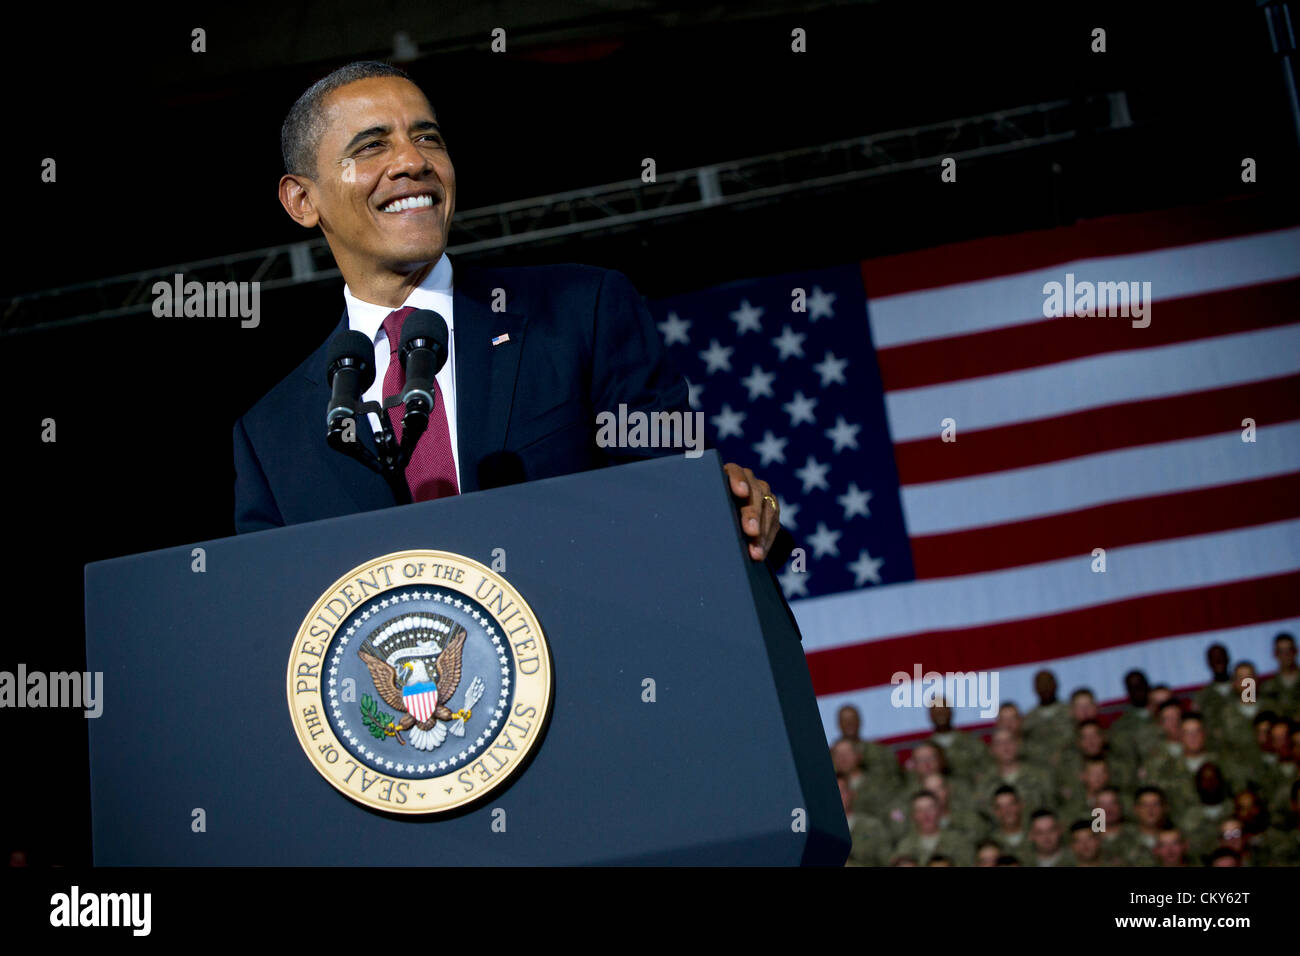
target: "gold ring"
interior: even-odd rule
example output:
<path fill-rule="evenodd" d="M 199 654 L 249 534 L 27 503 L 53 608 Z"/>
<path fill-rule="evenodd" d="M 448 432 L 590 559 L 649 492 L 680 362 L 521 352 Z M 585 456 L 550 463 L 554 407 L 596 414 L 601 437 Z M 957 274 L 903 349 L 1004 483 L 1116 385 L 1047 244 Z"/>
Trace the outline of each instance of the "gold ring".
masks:
<path fill-rule="evenodd" d="M 770 503 L 774 510 L 779 513 L 779 507 L 776 500 L 772 495 L 769 494 L 764 496 L 764 500 Z"/>

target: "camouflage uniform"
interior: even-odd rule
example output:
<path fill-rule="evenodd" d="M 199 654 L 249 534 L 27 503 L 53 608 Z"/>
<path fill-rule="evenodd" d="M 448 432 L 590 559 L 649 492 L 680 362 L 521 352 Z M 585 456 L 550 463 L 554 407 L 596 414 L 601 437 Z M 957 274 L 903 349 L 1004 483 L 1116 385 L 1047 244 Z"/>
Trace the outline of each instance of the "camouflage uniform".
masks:
<path fill-rule="evenodd" d="M 879 820 L 863 814 L 853 813 L 848 816 L 852 847 L 845 866 L 886 866 L 889 861 L 889 852 L 892 844 L 887 828 Z"/>
<path fill-rule="evenodd" d="M 914 831 L 901 839 L 895 847 L 891 857 L 911 856 L 924 867 L 934 855 L 945 856 L 957 866 L 969 866 L 973 864 L 973 846 L 970 839 L 951 829 L 942 829 L 933 837 L 927 839 Z"/>
<path fill-rule="evenodd" d="M 1108 731 L 1108 738 L 1111 748 L 1116 754 L 1127 762 L 1135 765 L 1141 762 L 1145 754 L 1159 743 L 1163 736 L 1158 725 L 1145 708 L 1132 707 L 1113 722 Z"/>
<path fill-rule="evenodd" d="M 1291 719 L 1300 718 L 1300 674 L 1294 675 L 1290 684 L 1284 683 L 1282 675 L 1278 673 L 1264 681 L 1260 686 L 1259 701 L 1264 708 Z"/>
<path fill-rule="evenodd" d="M 1199 802 L 1182 813 L 1176 821 L 1187 842 L 1189 855 L 1195 863 L 1201 864 L 1218 845 L 1221 821 L 1232 817 L 1234 810 L 1233 802 L 1229 799 L 1216 804 L 1206 804 Z"/>
<path fill-rule="evenodd" d="M 1103 832 L 1102 858 L 1111 866 L 1154 866 L 1155 862 L 1151 848 L 1143 841 L 1139 832 L 1133 824 L 1125 823 L 1116 831 Z"/>
<path fill-rule="evenodd" d="M 994 821 L 993 797 L 997 789 L 1002 786 L 1010 786 L 1015 789 L 1027 811 L 1031 813 L 1040 807 L 1046 807 L 1055 810 L 1059 801 L 1049 773 L 1044 768 L 1022 762 L 1013 777 L 1003 777 L 995 767 L 980 777 L 975 790 L 975 809 L 991 822 Z"/>
<path fill-rule="evenodd" d="M 939 747 L 944 754 L 950 775 L 968 782 L 973 782 L 977 775 L 982 772 L 991 761 L 986 747 L 977 737 L 958 731 L 950 731 L 942 733 L 935 733 L 926 741 Z"/>
<path fill-rule="evenodd" d="M 1216 724 L 1224 705 L 1235 699 L 1234 684 L 1230 681 L 1216 681 L 1209 684 L 1198 693 L 1196 699 L 1196 708 L 1210 725 Z"/>
<path fill-rule="evenodd" d="M 1033 762 L 1041 764 L 1051 759 L 1053 755 L 1072 745 L 1075 738 L 1074 723 L 1067 704 L 1061 701 L 1057 701 L 1050 705 L 1036 707 L 1024 716 L 1022 728 L 1023 739 L 1023 754 Z"/>

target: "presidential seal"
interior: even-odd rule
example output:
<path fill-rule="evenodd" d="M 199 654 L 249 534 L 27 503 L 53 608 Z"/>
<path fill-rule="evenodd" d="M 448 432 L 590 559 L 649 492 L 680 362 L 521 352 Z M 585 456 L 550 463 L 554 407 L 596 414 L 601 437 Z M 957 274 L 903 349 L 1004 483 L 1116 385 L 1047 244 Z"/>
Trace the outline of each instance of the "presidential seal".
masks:
<path fill-rule="evenodd" d="M 317 771 L 338 790 L 367 807 L 402 814 L 438 814 L 477 800 L 511 779 L 537 745 L 551 708 L 552 670 L 549 649 L 535 614 L 514 588 L 499 575 L 472 559 L 447 552 L 418 550 L 385 554 L 347 573 L 330 587 L 306 616 L 295 639 L 287 674 L 288 704 L 298 739 Z"/>

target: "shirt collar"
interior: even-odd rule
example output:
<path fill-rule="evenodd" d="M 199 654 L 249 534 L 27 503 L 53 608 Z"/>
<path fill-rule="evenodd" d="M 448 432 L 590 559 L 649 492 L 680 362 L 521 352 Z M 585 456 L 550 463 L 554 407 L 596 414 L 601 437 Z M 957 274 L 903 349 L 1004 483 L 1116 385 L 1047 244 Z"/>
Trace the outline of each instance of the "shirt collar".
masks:
<path fill-rule="evenodd" d="M 453 272 L 451 262 L 445 251 L 421 284 L 409 294 L 403 305 L 438 311 L 447 321 L 449 334 L 454 326 L 449 301 L 453 291 Z M 350 329 L 363 332 L 374 342 L 378 339 L 382 322 L 393 309 L 360 300 L 353 295 L 349 287 L 345 283 L 344 296 Z"/>

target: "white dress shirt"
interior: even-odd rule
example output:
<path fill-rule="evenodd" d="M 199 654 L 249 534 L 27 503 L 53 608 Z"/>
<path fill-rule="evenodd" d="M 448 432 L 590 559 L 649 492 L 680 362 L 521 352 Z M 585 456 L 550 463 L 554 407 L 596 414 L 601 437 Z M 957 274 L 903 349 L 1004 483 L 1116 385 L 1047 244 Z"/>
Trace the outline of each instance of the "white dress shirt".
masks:
<path fill-rule="evenodd" d="M 451 448 L 458 484 L 460 475 L 456 416 L 454 328 L 453 303 L 453 274 L 450 260 L 445 252 L 422 283 L 409 294 L 402 306 L 435 311 L 446 319 L 449 333 L 447 359 L 436 378 L 448 424 Z M 381 323 L 393 309 L 358 300 L 345 284 L 344 295 L 350 329 L 366 334 L 375 344 L 376 380 L 362 396 L 363 401 L 381 402 L 383 382 L 388 368 L 391 348 Z M 376 435 L 379 431 L 378 416 L 370 412 L 370 424 Z M 390 409 L 390 416 L 400 412 L 400 408 Z"/>

